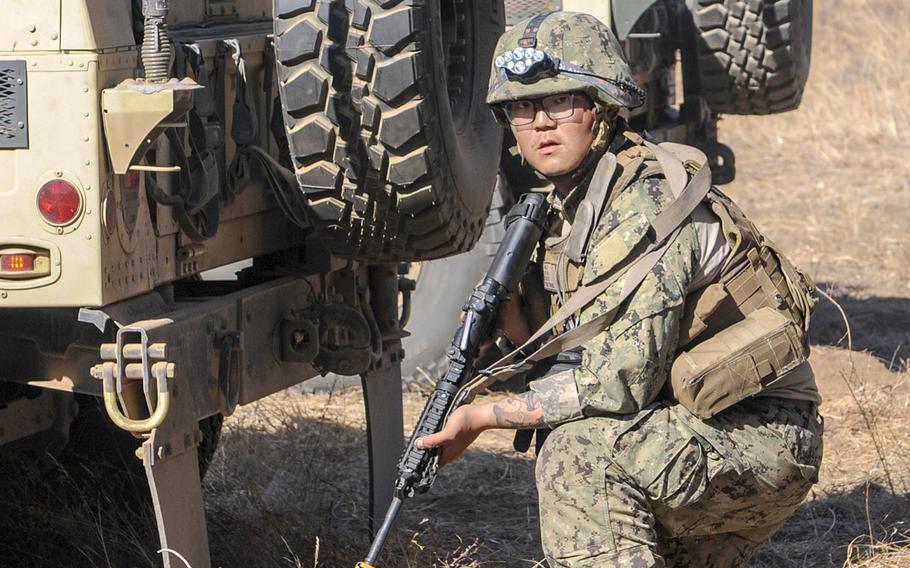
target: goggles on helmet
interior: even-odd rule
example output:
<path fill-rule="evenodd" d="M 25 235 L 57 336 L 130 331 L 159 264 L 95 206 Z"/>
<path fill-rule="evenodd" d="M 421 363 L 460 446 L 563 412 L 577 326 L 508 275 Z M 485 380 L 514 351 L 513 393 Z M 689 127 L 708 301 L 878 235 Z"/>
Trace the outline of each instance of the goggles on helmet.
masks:
<path fill-rule="evenodd" d="M 627 81 L 617 81 L 598 76 L 579 66 L 561 60 L 537 48 L 517 47 L 502 53 L 495 58 L 494 64 L 496 68 L 497 76 L 490 88 L 491 94 L 507 81 L 518 81 L 524 83 L 532 83 L 542 78 L 555 76 L 559 74 L 567 74 L 578 80 L 588 83 L 599 89 L 604 91 L 617 101 L 630 108 L 640 105 L 644 98 L 644 92 L 636 85 Z"/>

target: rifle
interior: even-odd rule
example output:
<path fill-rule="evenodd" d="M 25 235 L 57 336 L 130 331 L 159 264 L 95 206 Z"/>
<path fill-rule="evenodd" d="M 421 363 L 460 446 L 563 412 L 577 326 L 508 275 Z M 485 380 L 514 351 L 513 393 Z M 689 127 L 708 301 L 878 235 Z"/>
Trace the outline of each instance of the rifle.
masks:
<path fill-rule="evenodd" d="M 465 396 L 458 396 L 460 389 L 474 374 L 474 364 L 481 344 L 491 336 L 501 305 L 516 288 L 530 261 L 531 256 L 546 228 L 548 206 L 544 194 L 528 193 L 521 196 L 505 218 L 506 232 L 487 274 L 468 299 L 463 308 L 464 316 L 446 353 L 448 361 L 446 373 L 439 380 L 428 400 L 399 462 L 394 497 L 364 561 L 358 563 L 355 568 L 372 568 L 404 500 L 429 490 L 436 478 L 438 449 L 418 449 L 414 444 L 418 438 L 439 432 L 450 412 L 465 402 Z"/>

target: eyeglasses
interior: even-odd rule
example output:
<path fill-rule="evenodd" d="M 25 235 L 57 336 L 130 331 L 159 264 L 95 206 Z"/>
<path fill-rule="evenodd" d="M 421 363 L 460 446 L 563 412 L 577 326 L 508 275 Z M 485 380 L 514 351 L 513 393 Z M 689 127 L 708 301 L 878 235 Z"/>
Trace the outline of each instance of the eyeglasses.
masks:
<path fill-rule="evenodd" d="M 539 99 L 524 99 L 505 103 L 502 108 L 510 124 L 514 126 L 525 126 L 534 122 L 539 108 L 552 120 L 556 122 L 564 121 L 574 116 L 577 100 L 579 106 L 586 106 L 588 99 L 583 94 L 573 93 L 561 93 L 552 95 Z"/>

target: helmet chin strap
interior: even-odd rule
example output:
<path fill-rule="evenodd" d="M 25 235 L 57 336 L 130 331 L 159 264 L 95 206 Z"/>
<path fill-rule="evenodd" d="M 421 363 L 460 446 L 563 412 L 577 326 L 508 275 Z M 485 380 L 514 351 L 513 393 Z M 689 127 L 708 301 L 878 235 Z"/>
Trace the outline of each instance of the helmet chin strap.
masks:
<path fill-rule="evenodd" d="M 571 181 L 574 186 L 578 185 L 588 174 L 598 162 L 612 139 L 616 129 L 616 116 L 608 116 L 604 107 L 600 102 L 596 102 L 594 110 L 595 117 L 592 128 L 594 139 L 586 154 L 579 165 L 573 171 L 557 176 L 547 176 L 548 180 L 555 184 L 560 184 Z"/>

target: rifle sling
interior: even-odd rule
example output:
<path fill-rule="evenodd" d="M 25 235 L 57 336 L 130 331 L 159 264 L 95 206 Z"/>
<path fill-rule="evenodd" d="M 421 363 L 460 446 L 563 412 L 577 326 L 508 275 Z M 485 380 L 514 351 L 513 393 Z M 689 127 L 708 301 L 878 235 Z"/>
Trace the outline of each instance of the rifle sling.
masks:
<path fill-rule="evenodd" d="M 580 346 L 606 329 L 613 321 L 619 309 L 638 287 L 675 240 L 685 221 L 707 194 L 711 187 L 710 168 L 705 161 L 684 187 L 674 192 L 676 199 L 651 222 L 655 238 L 648 250 L 624 268 L 603 279 L 582 287 L 544 323 L 535 332 L 523 345 L 504 356 L 465 384 L 458 395 L 464 400 L 470 400 L 478 392 L 493 382 L 507 379 L 515 374 L 526 372 L 537 362 L 566 350 Z M 622 286 L 619 297 L 613 306 L 586 322 L 545 342 L 529 356 L 516 363 L 510 362 L 573 314 L 579 311 L 622 279 Z M 672 158 L 678 166 L 670 170 L 675 174 L 670 187 L 679 183 L 678 171 L 682 164 L 669 152 L 655 145 L 660 152 L 656 154 L 661 161 L 662 166 Z"/>
<path fill-rule="evenodd" d="M 534 363 L 583 344 L 604 330 L 612 323 L 619 308 L 638 286 L 673 242 L 678 231 L 661 246 L 651 250 L 640 257 L 624 271 L 618 272 L 606 279 L 580 289 L 546 322 L 536 331 L 528 341 L 490 366 L 488 371 L 477 375 L 464 386 L 460 395 L 470 398 L 493 382 L 505 380 L 514 375 L 529 371 Z M 586 304 L 581 301 L 588 298 L 593 299 L 624 277 L 622 291 L 618 300 L 614 306 L 590 320 L 547 341 L 529 356 L 513 364 L 508 364 L 525 349 Z"/>

